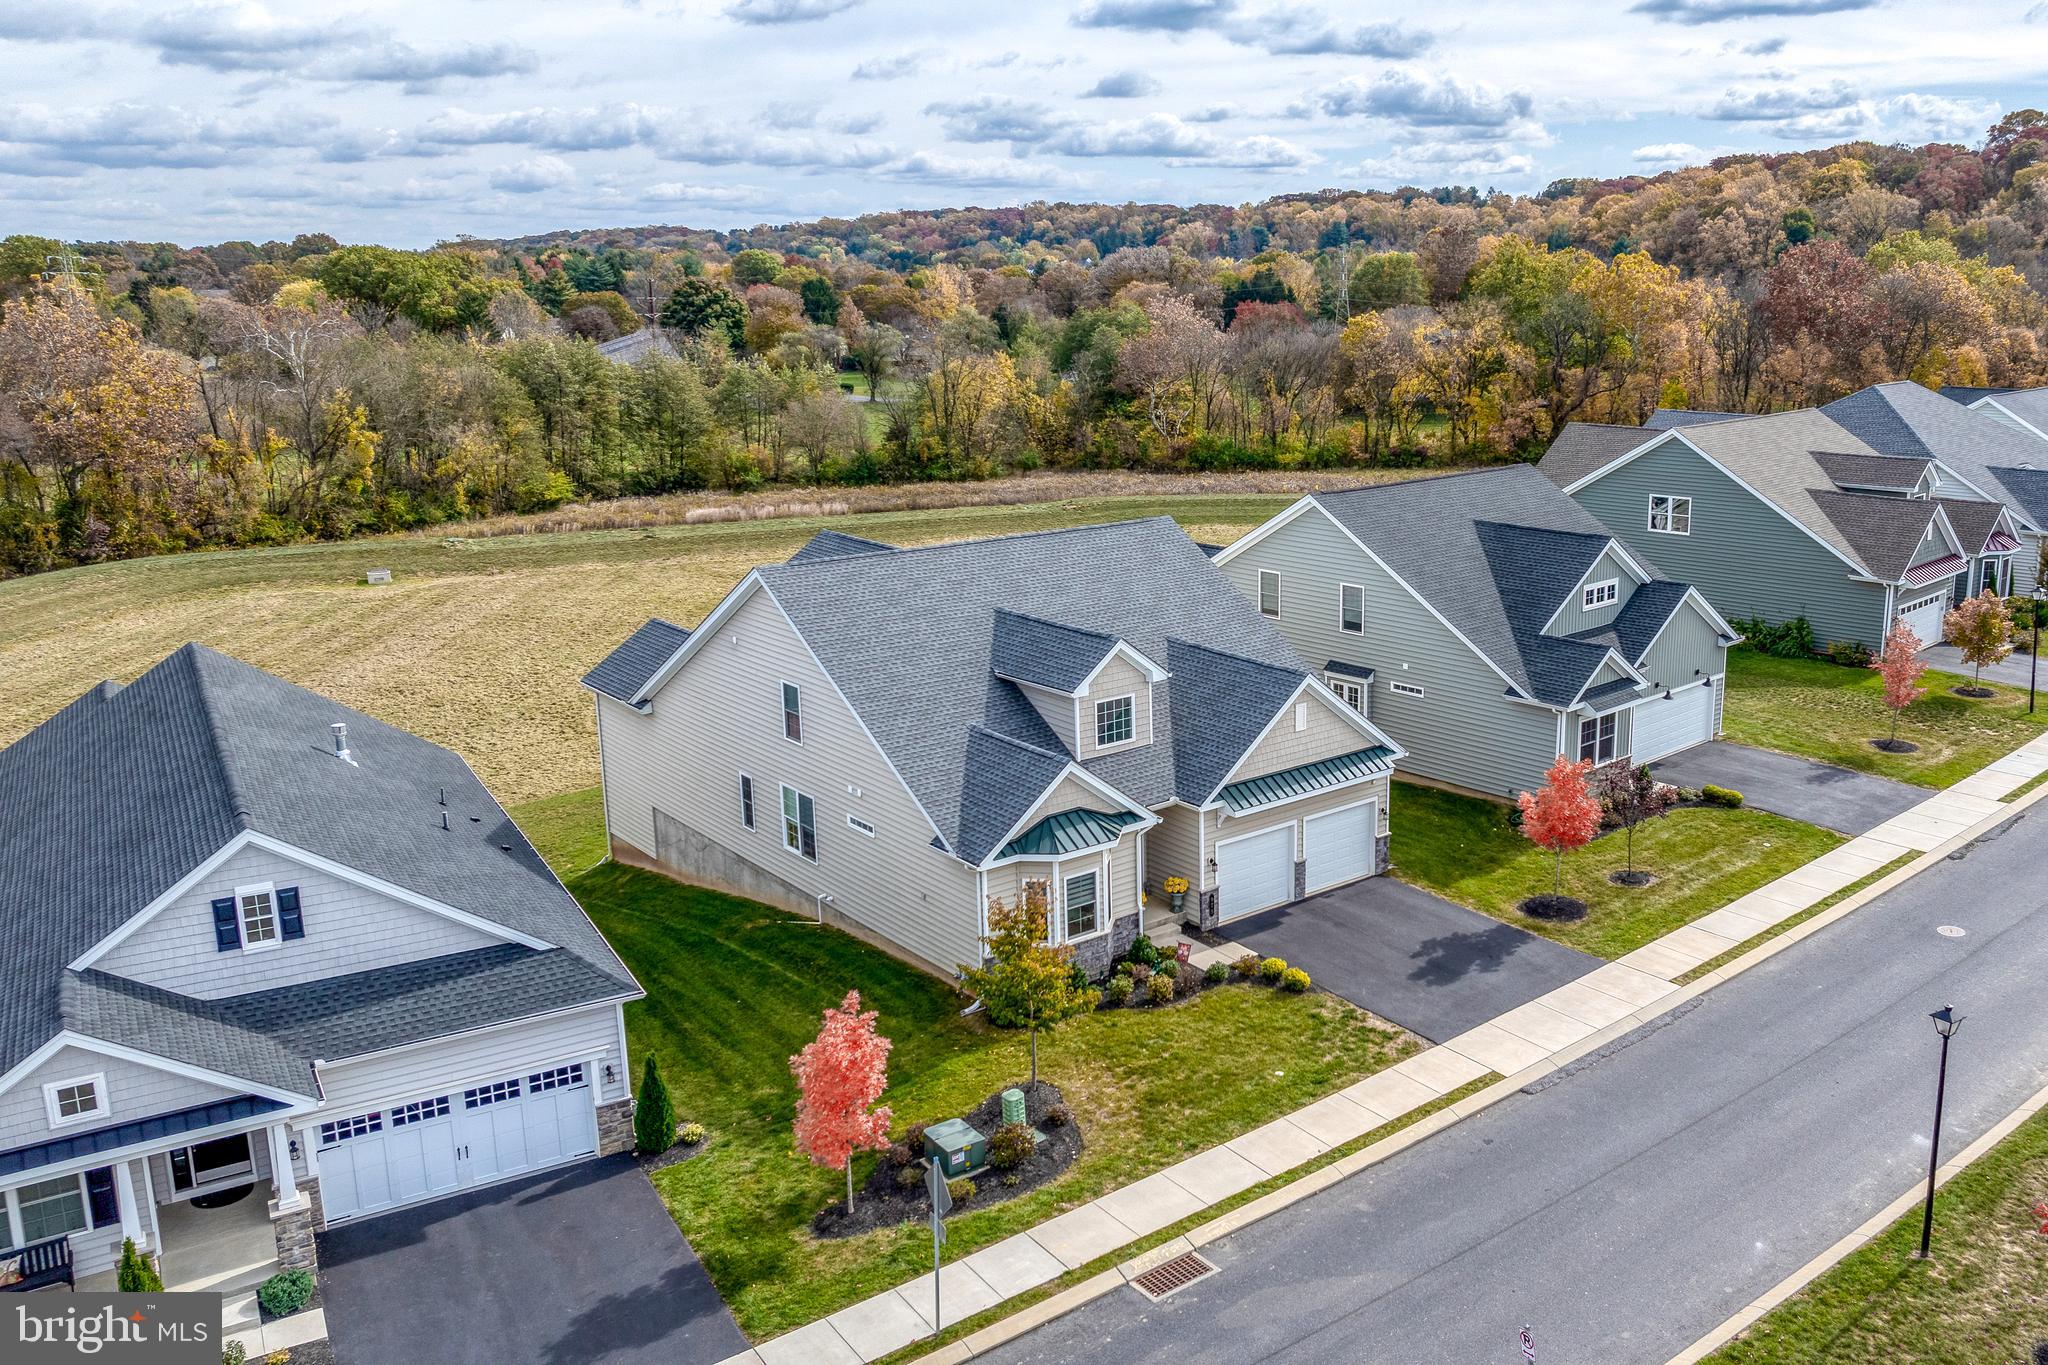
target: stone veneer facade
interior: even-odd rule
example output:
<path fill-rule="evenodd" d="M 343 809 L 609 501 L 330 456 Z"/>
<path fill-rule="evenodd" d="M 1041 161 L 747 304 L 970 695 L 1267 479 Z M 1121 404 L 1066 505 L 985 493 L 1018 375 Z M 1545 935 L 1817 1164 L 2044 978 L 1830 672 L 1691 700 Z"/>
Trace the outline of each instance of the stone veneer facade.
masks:
<path fill-rule="evenodd" d="M 316 1234 L 325 1224 L 318 1178 L 304 1178 L 297 1183 L 303 1206 L 292 1210 L 280 1210 L 275 1200 L 271 1202 L 270 1210 L 280 1269 L 315 1269 L 317 1265 Z"/>
<path fill-rule="evenodd" d="M 633 1124 L 633 1100 L 629 1098 L 598 1106 L 596 1111 L 599 1156 L 608 1156 L 633 1150 L 635 1143 Z"/>

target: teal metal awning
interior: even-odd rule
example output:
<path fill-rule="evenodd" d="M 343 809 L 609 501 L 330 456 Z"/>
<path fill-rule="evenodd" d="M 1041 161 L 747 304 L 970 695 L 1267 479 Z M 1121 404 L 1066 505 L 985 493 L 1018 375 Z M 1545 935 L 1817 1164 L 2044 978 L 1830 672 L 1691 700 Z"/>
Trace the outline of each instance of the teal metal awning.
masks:
<path fill-rule="evenodd" d="M 1108 812 L 1080 809 L 1058 812 L 1036 822 L 1003 846 L 996 854 L 998 859 L 1022 856 L 1061 857 L 1115 842 L 1127 826 L 1140 822 L 1144 817 L 1130 811 Z"/>
<path fill-rule="evenodd" d="M 1335 757 L 1227 785 L 1218 794 L 1234 813 L 1240 813 L 1319 792 L 1391 771 L 1394 751 L 1384 746 L 1373 746 Z"/>

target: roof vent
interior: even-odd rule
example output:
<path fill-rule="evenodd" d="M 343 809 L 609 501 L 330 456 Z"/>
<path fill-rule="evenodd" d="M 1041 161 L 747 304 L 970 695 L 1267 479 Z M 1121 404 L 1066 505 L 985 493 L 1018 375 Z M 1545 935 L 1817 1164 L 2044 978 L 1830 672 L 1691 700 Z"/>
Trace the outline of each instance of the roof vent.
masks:
<path fill-rule="evenodd" d="M 335 722 L 330 725 L 335 756 L 352 766 L 357 766 L 349 748 L 346 722 Z"/>

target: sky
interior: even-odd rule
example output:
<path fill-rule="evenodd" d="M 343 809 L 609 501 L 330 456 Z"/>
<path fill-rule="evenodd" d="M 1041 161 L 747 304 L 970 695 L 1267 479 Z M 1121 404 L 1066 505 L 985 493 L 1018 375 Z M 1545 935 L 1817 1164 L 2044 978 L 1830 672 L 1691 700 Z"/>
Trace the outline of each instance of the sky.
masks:
<path fill-rule="evenodd" d="M 2003 111 L 2048 99 L 2048 0 L 1618 0 L 1614 3 L 1464 0 L 1394 7 L 1327 0 L 1070 0 L 948 4 L 890 0 L 246 0 L 0 0 L 0 231 L 197 244 L 313 233 L 414 248 L 453 238 L 655 223 L 727 228 L 893 209 L 1007 205 L 1038 199 L 1239 203 L 1302 190 L 1460 184 L 1528 193 L 1561 176 L 1647 174 L 1728 152 L 1804 148 L 1853 139 L 1976 142 Z"/>

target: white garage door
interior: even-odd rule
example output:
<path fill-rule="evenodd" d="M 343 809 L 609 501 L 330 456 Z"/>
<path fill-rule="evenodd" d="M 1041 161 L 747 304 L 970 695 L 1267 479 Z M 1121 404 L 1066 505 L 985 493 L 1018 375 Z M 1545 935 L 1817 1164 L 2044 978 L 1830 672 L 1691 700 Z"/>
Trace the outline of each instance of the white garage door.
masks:
<path fill-rule="evenodd" d="M 323 1207 L 329 1221 L 379 1212 L 595 1153 L 597 1140 L 593 1100 L 583 1065 L 569 1064 L 322 1124 L 318 1160 Z"/>
<path fill-rule="evenodd" d="M 1637 764 L 1646 764 L 1713 738 L 1715 692 L 1711 684 L 1699 684 L 1672 693 L 1668 700 L 1660 698 L 1639 704 L 1634 711 L 1633 761 Z"/>
<path fill-rule="evenodd" d="M 1228 920 L 1293 900 L 1294 828 L 1291 820 L 1279 827 L 1221 842 L 1217 846 L 1219 919 Z"/>
<path fill-rule="evenodd" d="M 1898 615 L 1903 616 L 1923 646 L 1938 643 L 1942 636 L 1942 623 L 1948 595 L 1944 590 L 1928 596 L 1900 603 Z"/>
<path fill-rule="evenodd" d="M 1376 802 L 1367 801 L 1357 805 L 1310 817 L 1304 823 L 1305 885 L 1309 894 L 1373 874 L 1375 861 Z"/>

